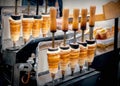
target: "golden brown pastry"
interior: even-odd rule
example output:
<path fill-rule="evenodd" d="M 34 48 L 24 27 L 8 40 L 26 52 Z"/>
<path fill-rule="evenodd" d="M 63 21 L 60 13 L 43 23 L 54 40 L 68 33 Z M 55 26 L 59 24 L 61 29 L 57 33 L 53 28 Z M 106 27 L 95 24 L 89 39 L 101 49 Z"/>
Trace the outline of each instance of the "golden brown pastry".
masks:
<path fill-rule="evenodd" d="M 79 49 L 75 49 L 71 48 L 70 56 L 70 60 L 71 68 L 75 68 L 75 67 L 78 62 L 79 55 L 80 53 L 80 49 L 78 48 Z"/>
<path fill-rule="evenodd" d="M 96 30 L 96 34 L 94 34 L 96 39 L 102 39 L 100 40 L 107 39 L 107 30 L 103 28 L 98 29 Z"/>
<path fill-rule="evenodd" d="M 40 19 L 34 19 L 33 27 L 32 32 L 32 36 L 35 37 L 39 37 L 40 33 L 40 30 L 42 26 L 42 20 Z"/>
<path fill-rule="evenodd" d="M 50 15 L 42 15 L 43 20 L 42 23 L 42 29 L 41 30 L 43 37 L 46 37 L 49 30 L 50 22 Z"/>
<path fill-rule="evenodd" d="M 90 61 L 90 64 L 93 60 L 95 55 L 96 49 L 96 43 L 92 44 L 88 44 L 88 52 L 87 53 L 88 59 L 87 59 L 89 63 Z"/>
<path fill-rule="evenodd" d="M 93 33 L 95 38 L 97 39 L 101 39 L 102 40 L 110 38 L 114 36 L 114 27 L 115 29 L 114 25 L 112 28 L 97 28 L 93 31 L 95 32 Z M 120 32 L 120 28 L 118 28 L 119 33 Z"/>
<path fill-rule="evenodd" d="M 87 60 L 87 47 L 82 45 L 80 45 L 80 52 L 79 61 L 79 65 L 82 66 L 84 65 L 86 60 Z"/>
<path fill-rule="evenodd" d="M 10 28 L 11 38 L 15 43 L 18 39 L 19 41 L 20 32 L 21 24 L 21 20 L 15 20 L 10 17 L 9 20 L 10 24 Z"/>
<path fill-rule="evenodd" d="M 23 29 L 22 27 L 23 33 L 23 37 L 25 41 L 29 41 L 27 40 L 29 39 L 32 32 L 33 25 L 34 19 L 32 18 L 24 18 L 22 19 L 22 23 Z"/>
<path fill-rule="evenodd" d="M 61 67 L 60 65 L 61 69 L 62 70 L 66 70 L 67 67 L 70 61 L 70 55 L 71 49 L 69 48 L 67 49 L 60 49 L 60 63 Z"/>
<path fill-rule="evenodd" d="M 58 65 L 60 61 L 60 53 L 59 55 L 60 51 L 59 49 L 52 51 L 48 50 L 47 52 L 48 62 L 49 72 L 52 73 L 57 73 L 58 69 Z"/>

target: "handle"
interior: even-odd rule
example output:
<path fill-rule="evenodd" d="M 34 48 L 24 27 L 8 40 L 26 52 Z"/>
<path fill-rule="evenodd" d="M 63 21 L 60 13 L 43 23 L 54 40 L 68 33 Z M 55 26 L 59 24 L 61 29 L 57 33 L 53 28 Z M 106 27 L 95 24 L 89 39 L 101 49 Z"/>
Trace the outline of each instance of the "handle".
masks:
<path fill-rule="evenodd" d="M 64 31 L 68 31 L 68 21 L 69 13 L 69 9 L 63 9 L 63 13 L 62 26 L 62 30 Z"/>
<path fill-rule="evenodd" d="M 96 6 L 90 6 L 90 14 L 89 25 L 93 27 L 95 23 L 95 18 Z"/>
<path fill-rule="evenodd" d="M 15 0 L 15 15 L 17 15 L 17 4 L 18 0 Z"/>
<path fill-rule="evenodd" d="M 37 4 L 36 11 L 36 15 L 39 15 L 39 0 L 37 0 Z"/>
<path fill-rule="evenodd" d="M 78 20 L 79 14 L 79 9 L 74 9 L 73 12 L 73 28 L 72 26 L 73 31 L 77 31 L 78 30 L 79 18 Z"/>
<path fill-rule="evenodd" d="M 87 9 L 82 9 L 81 16 L 81 29 L 83 30 L 84 29 L 85 31 L 86 27 L 87 17 Z"/>
<path fill-rule="evenodd" d="M 30 76 L 30 72 L 28 72 L 26 81 L 24 81 L 25 79 L 24 80 L 25 76 L 22 76 L 21 80 L 23 84 L 27 84 L 29 82 Z"/>
<path fill-rule="evenodd" d="M 28 16 L 30 12 L 30 0 L 28 0 Z"/>
<path fill-rule="evenodd" d="M 47 10 L 48 0 L 44 1 L 46 2 L 45 5 L 45 14 L 47 14 Z"/>
<path fill-rule="evenodd" d="M 57 13 L 55 8 L 53 7 L 51 8 L 50 9 L 50 31 L 52 32 L 56 32 L 57 25 L 56 20 L 56 13 Z"/>

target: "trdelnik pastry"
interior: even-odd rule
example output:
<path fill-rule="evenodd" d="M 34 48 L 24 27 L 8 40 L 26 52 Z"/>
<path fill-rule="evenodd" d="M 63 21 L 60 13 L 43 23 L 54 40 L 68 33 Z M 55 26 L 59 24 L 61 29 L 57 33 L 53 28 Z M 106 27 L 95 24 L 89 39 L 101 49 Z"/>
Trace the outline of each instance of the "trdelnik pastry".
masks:
<path fill-rule="evenodd" d="M 20 36 L 21 22 L 21 20 L 20 19 L 16 20 L 11 17 L 9 17 L 10 28 L 11 38 L 14 42 L 18 41 Z"/>
<path fill-rule="evenodd" d="M 33 26 L 34 18 L 23 18 L 22 20 L 22 24 L 23 36 L 24 41 L 27 42 L 29 40 L 31 33 L 32 35 L 32 30 Z"/>
<path fill-rule="evenodd" d="M 70 43 L 71 48 L 70 59 L 70 63 L 72 74 L 73 75 L 75 68 L 78 62 L 79 54 L 80 56 L 80 51 L 79 44 L 75 43 Z"/>

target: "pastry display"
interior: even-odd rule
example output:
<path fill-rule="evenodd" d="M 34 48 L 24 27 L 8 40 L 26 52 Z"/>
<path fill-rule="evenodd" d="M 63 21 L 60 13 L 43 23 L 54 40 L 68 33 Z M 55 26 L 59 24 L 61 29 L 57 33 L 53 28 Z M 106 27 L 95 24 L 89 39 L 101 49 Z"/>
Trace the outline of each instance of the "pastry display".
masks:
<path fill-rule="evenodd" d="M 104 48 L 108 46 L 113 45 L 114 41 L 113 37 L 114 35 L 114 28 L 113 27 L 111 28 L 96 28 L 95 32 L 94 30 L 94 35 L 96 39 L 96 44 L 98 48 Z"/>
<path fill-rule="evenodd" d="M 30 4 L 32 3 L 28 0 L 28 7 L 19 7 L 19 13 L 17 13 L 17 5 L 15 8 L 15 14 L 13 15 L 13 8 L 6 8 L 2 9 L 2 32 L 1 37 L 2 41 L 2 45 L 1 49 L 3 54 L 3 58 L 6 68 L 12 69 L 5 73 L 11 72 L 10 78 L 13 77 L 13 81 L 16 81 L 11 83 L 10 79 L 8 84 L 12 84 L 29 85 L 31 82 L 28 80 L 36 80 L 34 84 L 41 86 L 49 86 L 68 85 L 72 84 L 76 85 L 79 84 L 78 79 L 84 80 L 88 78 L 87 76 L 93 77 L 91 76 L 96 75 L 97 79 L 99 79 L 99 75 L 101 76 L 102 71 L 102 76 L 100 81 L 106 82 L 102 79 L 108 79 L 108 77 L 106 78 L 107 69 L 110 69 L 114 55 L 110 55 L 115 53 L 115 57 L 119 57 L 119 46 L 120 48 L 119 42 L 120 42 L 119 38 L 120 34 L 116 31 L 120 31 L 119 25 L 119 16 L 115 13 L 111 14 L 106 11 L 110 11 L 109 6 L 106 10 L 104 3 L 102 6 L 104 8 L 102 13 L 98 14 L 95 12 L 100 10 L 98 5 L 94 6 L 89 4 L 90 8 L 86 8 L 78 7 L 72 9 L 66 8 L 62 8 L 58 6 L 58 1 L 56 1 L 57 5 L 52 7 L 50 6 L 48 10 L 46 6 L 51 4 L 49 2 L 54 1 L 45 0 L 45 6 L 40 7 L 40 0 L 36 0 L 37 8 L 34 6 L 30 8 Z M 21 75 L 19 80 L 21 80 L 20 83 L 17 83 L 16 77 L 11 76 L 16 74 L 17 70 Z M 34 58 L 29 57 L 31 53 L 34 53 Z M 110 17 L 104 16 L 108 13 Z M 57 18 L 60 13 L 61 17 Z M 16 45 L 19 49 L 14 47 Z M 4 74 L 7 76 L 9 78 L 8 74 Z M 43 13 L 44 8 L 45 8 L 45 12 Z M 18 0 L 15 0 L 16 4 Z M 9 25 L 7 24 L 9 19 Z M 115 25 L 112 28 L 111 25 Z M 12 43 L 13 47 L 10 47 Z M 112 44 L 114 46 L 108 46 Z M 0 67 L 4 67 L 3 63 L 2 66 Z M 112 0 L 110 6 L 113 2 Z M 8 58 L 12 56 L 12 58 Z M 24 44 L 25 41 L 25 46 Z"/>
<path fill-rule="evenodd" d="M 110 27 L 95 27 L 93 31 L 93 38 L 100 39 L 98 40 L 103 40 L 108 39 L 114 36 L 114 26 Z M 87 29 L 85 33 L 85 34 L 89 34 L 89 29 Z M 119 33 L 120 31 L 120 26 L 118 29 Z"/>
<path fill-rule="evenodd" d="M 110 28 L 97 28 L 94 32 L 95 38 L 98 39 L 102 40 L 110 38 L 114 36 L 114 31 Z"/>

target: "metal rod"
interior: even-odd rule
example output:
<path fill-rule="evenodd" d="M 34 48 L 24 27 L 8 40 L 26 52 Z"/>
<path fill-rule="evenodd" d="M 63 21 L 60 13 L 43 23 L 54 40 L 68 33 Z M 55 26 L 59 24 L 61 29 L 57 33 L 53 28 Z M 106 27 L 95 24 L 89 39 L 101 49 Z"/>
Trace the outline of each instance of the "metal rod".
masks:
<path fill-rule="evenodd" d="M 91 62 L 88 62 L 88 72 L 90 69 Z"/>
<path fill-rule="evenodd" d="M 55 46 L 54 41 L 54 32 L 52 32 L 52 48 L 56 47 Z"/>
<path fill-rule="evenodd" d="M 51 73 L 52 81 L 52 86 L 54 86 L 54 85 L 55 81 L 54 83 L 55 74 L 53 73 Z"/>
<path fill-rule="evenodd" d="M 62 74 L 62 80 L 64 80 L 65 76 L 66 75 Z"/>
<path fill-rule="evenodd" d="M 54 82 L 55 84 L 54 79 L 54 78 L 52 78 L 52 86 L 54 86 Z"/>
<path fill-rule="evenodd" d="M 74 68 L 71 68 L 71 76 L 75 75 L 74 74 Z"/>
<path fill-rule="evenodd" d="M 116 51 L 118 47 L 118 23 L 119 19 L 117 18 L 115 18 L 115 24 L 114 37 L 114 51 Z"/>
<path fill-rule="evenodd" d="M 82 30 L 82 40 L 80 41 L 84 42 L 84 30 Z"/>
<path fill-rule="evenodd" d="M 74 43 L 76 43 L 76 31 L 74 31 Z"/>
<path fill-rule="evenodd" d="M 39 15 L 39 0 L 37 0 L 37 4 L 36 11 L 36 15 Z"/>
<path fill-rule="evenodd" d="M 93 25 L 92 28 L 90 25 L 90 32 L 89 30 L 90 34 L 89 39 L 92 40 L 93 38 L 93 27 L 94 29 Z"/>
<path fill-rule="evenodd" d="M 83 66 L 78 67 L 80 68 L 80 73 L 82 73 Z"/>
<path fill-rule="evenodd" d="M 27 39 L 24 39 L 24 44 L 26 44 L 27 43 Z"/>
<path fill-rule="evenodd" d="M 28 0 L 28 16 L 30 12 L 30 0 Z"/>
<path fill-rule="evenodd" d="M 62 80 L 64 80 L 65 76 L 65 70 L 61 70 L 62 72 Z"/>
<path fill-rule="evenodd" d="M 17 1 L 19 0 L 15 0 L 15 15 L 17 15 Z"/>
<path fill-rule="evenodd" d="M 64 32 L 64 46 L 66 46 L 66 32 Z"/>
<path fill-rule="evenodd" d="M 48 0 L 46 0 L 45 5 L 45 14 L 47 14 L 47 10 Z"/>
<path fill-rule="evenodd" d="M 16 42 L 14 40 L 13 42 L 13 46 L 15 49 L 16 45 Z"/>

